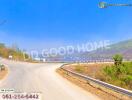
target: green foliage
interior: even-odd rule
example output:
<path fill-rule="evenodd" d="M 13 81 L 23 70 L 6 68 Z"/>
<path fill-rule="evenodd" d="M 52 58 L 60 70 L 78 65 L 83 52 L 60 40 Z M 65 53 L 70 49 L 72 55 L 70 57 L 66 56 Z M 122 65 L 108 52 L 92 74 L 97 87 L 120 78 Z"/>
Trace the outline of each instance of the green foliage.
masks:
<path fill-rule="evenodd" d="M 113 67 L 107 66 L 102 70 L 106 73 L 104 74 L 107 75 L 114 79 L 115 78 L 117 73 L 117 69 L 116 68 L 112 66 Z"/>
<path fill-rule="evenodd" d="M 123 87 L 123 88 L 132 89 L 132 62 L 123 62 L 122 64 L 118 65 L 118 68 L 116 65 L 110 66 L 106 66 L 103 70 L 104 76 L 107 76 L 105 77 L 104 77 L 104 81 L 108 82 L 115 85 Z"/>
<path fill-rule="evenodd" d="M 122 55 L 118 54 L 117 54 L 113 56 L 113 59 L 115 63 L 115 66 L 118 66 L 122 64 L 123 59 Z"/>
<path fill-rule="evenodd" d="M 10 48 L 6 47 L 3 43 L 0 43 L 0 56 L 4 58 L 8 58 L 10 54 L 11 55 L 12 55 L 14 60 L 19 60 L 23 61 L 25 57 L 24 56 L 22 51 L 21 50 L 17 50 Z M 30 57 L 26 54 L 25 53 L 26 58 L 28 58 Z M 31 60 L 31 59 L 30 58 L 30 60 Z"/>

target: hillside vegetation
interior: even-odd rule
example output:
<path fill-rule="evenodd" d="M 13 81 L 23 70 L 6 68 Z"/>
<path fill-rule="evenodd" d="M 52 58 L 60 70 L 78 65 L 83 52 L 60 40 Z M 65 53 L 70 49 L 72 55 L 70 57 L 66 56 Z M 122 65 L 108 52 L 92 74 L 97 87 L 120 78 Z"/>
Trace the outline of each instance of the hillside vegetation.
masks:
<path fill-rule="evenodd" d="M 107 82 L 115 85 L 120 86 L 124 88 L 131 89 L 132 91 L 132 62 L 122 62 L 123 58 L 121 55 L 115 55 L 113 58 L 115 62 L 115 64 L 111 66 L 105 66 L 107 67 L 103 68 L 102 75 L 103 76 L 99 77 L 100 79 Z"/>
<path fill-rule="evenodd" d="M 91 52 L 87 52 L 83 54 L 79 55 L 81 56 L 89 58 L 98 59 L 96 58 L 100 59 L 98 58 L 109 59 L 107 58 L 111 59 L 113 55 L 118 54 L 118 53 L 123 55 L 124 59 L 129 60 L 131 60 L 132 58 L 132 39 L 124 41 L 123 41 L 110 45 L 109 44 L 109 49 L 101 48 L 100 48 L 96 50 Z"/>
<path fill-rule="evenodd" d="M 17 50 L 10 48 L 6 47 L 5 44 L 1 43 L 0 44 L 0 57 L 7 58 L 9 58 L 9 56 L 12 56 L 12 59 L 16 60 L 20 60 L 23 61 L 25 56 L 27 59 L 28 57 L 28 56 L 26 53 L 24 57 L 22 50 L 21 52 L 21 50 Z"/>
<path fill-rule="evenodd" d="M 123 56 L 119 54 L 115 54 L 117 55 L 113 56 L 114 64 L 110 63 L 100 64 L 102 63 L 98 64 L 99 63 L 91 64 L 87 64 L 83 65 L 79 64 L 74 66 L 71 66 L 70 70 L 71 69 L 79 73 L 84 74 L 89 76 L 100 80 L 114 85 L 124 88 L 131 90 L 132 90 L 132 62 L 128 61 L 130 62 L 123 62 Z"/>

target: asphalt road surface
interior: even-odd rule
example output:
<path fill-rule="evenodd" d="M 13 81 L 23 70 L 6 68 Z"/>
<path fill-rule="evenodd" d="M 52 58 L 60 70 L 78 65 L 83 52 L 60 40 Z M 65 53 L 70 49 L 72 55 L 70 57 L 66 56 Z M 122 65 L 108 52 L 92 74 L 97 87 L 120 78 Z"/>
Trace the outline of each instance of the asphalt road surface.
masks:
<path fill-rule="evenodd" d="M 1 58 L 0 63 L 7 65 L 9 68 L 9 73 L 7 77 L 1 81 L 0 82 L 0 88 L 10 89 L 14 89 L 17 92 L 41 92 L 42 94 L 42 100 L 101 100 L 98 97 L 90 93 L 85 91 L 79 87 L 75 85 L 63 78 L 55 72 L 56 68 L 60 67 L 63 64 L 61 63 L 42 63 L 44 64 L 36 63 L 36 64 L 21 62 L 9 61 Z"/>

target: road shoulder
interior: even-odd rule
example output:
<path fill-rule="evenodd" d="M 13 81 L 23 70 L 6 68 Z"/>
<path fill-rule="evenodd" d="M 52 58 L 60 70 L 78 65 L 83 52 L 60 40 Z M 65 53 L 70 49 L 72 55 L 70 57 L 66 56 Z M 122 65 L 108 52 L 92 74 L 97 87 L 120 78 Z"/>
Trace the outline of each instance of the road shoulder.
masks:
<path fill-rule="evenodd" d="M 103 91 L 92 86 L 85 81 L 76 77 L 72 76 L 72 77 L 68 75 L 67 74 L 66 72 L 61 69 L 57 69 L 57 73 L 59 74 L 64 78 L 65 78 L 71 82 L 82 88 L 87 91 L 92 93 L 93 94 L 97 96 L 103 100 L 120 100 L 118 98 Z"/>
<path fill-rule="evenodd" d="M 5 69 L 4 70 L 0 70 L 0 80 L 2 80 L 7 76 L 9 71 L 7 67 L 5 65 Z"/>

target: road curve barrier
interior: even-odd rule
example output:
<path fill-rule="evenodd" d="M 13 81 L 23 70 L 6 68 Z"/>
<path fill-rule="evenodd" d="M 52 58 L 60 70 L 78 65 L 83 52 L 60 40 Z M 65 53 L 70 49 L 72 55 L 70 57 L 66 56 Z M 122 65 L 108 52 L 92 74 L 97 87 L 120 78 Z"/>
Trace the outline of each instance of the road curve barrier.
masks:
<path fill-rule="evenodd" d="M 65 68 L 65 66 L 69 66 L 74 64 L 65 64 L 60 67 L 60 68 L 68 73 L 66 74 L 69 75 L 73 75 L 80 78 L 84 79 L 86 81 L 91 85 L 97 88 L 99 88 L 104 91 L 113 95 L 121 99 L 121 100 L 125 100 L 123 99 L 128 100 L 132 100 L 132 91 L 119 87 L 105 82 L 95 79 L 85 75 L 83 75 L 74 71 L 69 70 Z"/>

